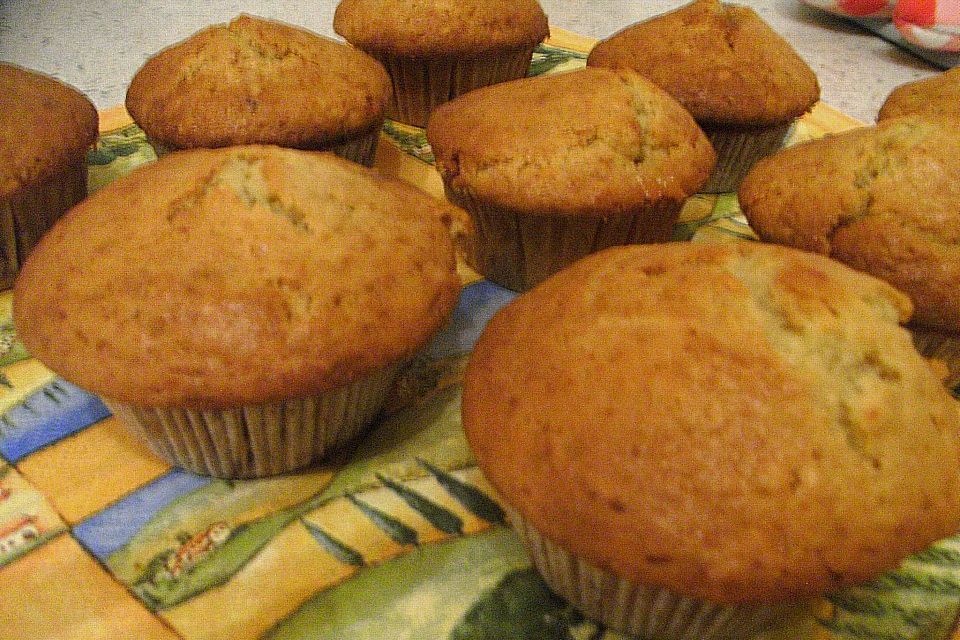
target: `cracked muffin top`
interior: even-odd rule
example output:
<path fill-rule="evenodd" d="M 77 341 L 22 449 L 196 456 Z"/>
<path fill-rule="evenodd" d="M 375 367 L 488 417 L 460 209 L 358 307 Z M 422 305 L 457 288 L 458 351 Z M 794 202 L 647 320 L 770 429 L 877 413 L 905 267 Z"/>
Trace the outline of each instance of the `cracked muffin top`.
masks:
<path fill-rule="evenodd" d="M 475 90 L 437 108 L 432 114 L 426 131 L 442 177 L 449 188 L 467 193 L 475 200 L 534 214 L 604 215 L 667 200 L 681 200 L 695 192 L 706 181 L 715 163 L 715 153 L 708 140 L 687 112 L 667 94 L 635 72 L 627 70 L 585 69 L 568 73 L 517 80 Z"/>
<path fill-rule="evenodd" d="M 379 127 L 391 90 L 390 80 L 382 66 L 371 57 L 344 44 L 286 24 L 241 14 L 228 24 L 213 25 L 153 56 L 134 76 L 126 96 L 126 109 L 151 139 L 171 148 L 219 147 L 237 144 L 264 143 L 312 150 Z"/>
<path fill-rule="evenodd" d="M 808 111 L 819 98 L 819 87 L 815 74 L 786 41 L 771 28 L 750 8 L 708 0 L 698 0 L 678 9 L 628 27 L 596 45 L 588 59 L 588 66 L 626 67 L 640 72 L 669 93 L 691 112 L 699 123 L 746 127 L 769 126 L 786 123 Z"/>
<path fill-rule="evenodd" d="M 43 239 L 26 263 L 15 285 L 14 310 L 17 331 L 32 354 L 65 378 L 105 397 L 140 405 L 216 408 L 299 397 L 337 387 L 410 356 L 440 327 L 457 300 L 459 285 L 448 227 L 453 208 L 411 186 L 325 153 L 252 146 L 177 152 L 108 185 L 68 212 Z"/>
<path fill-rule="evenodd" d="M 919 325 L 960 332 L 960 128 L 953 117 L 911 116 L 886 120 L 873 127 L 859 129 L 791 147 L 756 164 L 738 189 L 741 206 L 754 231 L 764 240 L 825 254 L 890 282 L 910 296 L 916 309 L 914 319 Z"/>
<path fill-rule="evenodd" d="M 947 115 L 960 118 L 960 66 L 935 76 L 902 85 L 893 90 L 879 110 L 878 121 L 912 114 Z"/>
<path fill-rule="evenodd" d="M 537 0 L 341 0 L 336 9 L 333 24 L 335 31 L 349 42 L 365 50 L 417 57 L 459 55 L 477 55 L 491 50 L 532 47 L 543 41 L 549 34 L 547 18 Z"/>
<path fill-rule="evenodd" d="M 910 301 L 888 284 L 819 255 L 756 242 L 641 245 L 609 249 L 579 261 L 505 307 L 490 321 L 468 363 L 463 398 L 463 426 L 482 469 L 503 499 L 549 539 L 575 555 L 635 583 L 665 587 L 683 595 L 721 603 L 788 600 L 862 582 L 898 564 L 902 558 L 956 532 L 960 522 L 960 408 L 900 325 L 910 314 Z"/>
<path fill-rule="evenodd" d="M 79 91 L 50 77 L 12 65 L 0 63 L 0 182 L 0 198 L 9 195 L 24 186 L 43 181 L 64 170 L 71 164 L 85 161 L 86 152 L 96 139 L 98 128 L 98 117 L 93 104 Z"/>

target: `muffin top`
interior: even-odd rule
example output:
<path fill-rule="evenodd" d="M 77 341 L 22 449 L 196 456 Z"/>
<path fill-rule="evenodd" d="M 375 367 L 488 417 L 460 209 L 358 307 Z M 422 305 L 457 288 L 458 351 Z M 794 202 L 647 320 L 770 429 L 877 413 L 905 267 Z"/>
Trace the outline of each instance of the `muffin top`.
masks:
<path fill-rule="evenodd" d="M 480 55 L 490 50 L 531 47 L 543 41 L 549 34 L 547 19 L 537 0 L 341 0 L 335 11 L 334 30 L 349 42 L 365 50 L 414 57 L 426 57 L 456 55 Z"/>
<path fill-rule="evenodd" d="M 738 189 L 741 206 L 753 229 L 765 240 L 824 254 L 884 279 L 911 296 L 916 309 L 914 320 L 920 325 L 960 332 L 960 129 L 955 118 L 911 116 L 881 121 L 877 126 L 854 130 L 789 148 L 756 164 Z"/>
<path fill-rule="evenodd" d="M 788 122 L 810 109 L 819 98 L 819 85 L 813 72 L 794 50 L 750 8 L 722 3 L 716 0 L 697 0 L 689 5 L 631 26 L 601 42 L 593 49 L 588 59 L 588 66 L 625 67 L 637 70 L 671 94 L 702 124 L 748 127 L 769 126 Z"/>
<path fill-rule="evenodd" d="M 14 310 L 18 331 L 31 353 L 68 380 L 106 397 L 147 406 L 225 407 L 303 396 L 342 385 L 409 356 L 439 328 L 457 300 L 459 285 L 447 224 L 453 209 L 413 187 L 325 153 L 252 146 L 177 152 L 110 184 L 68 212 L 43 239 L 26 263 L 15 285 Z"/>
<path fill-rule="evenodd" d="M 50 77 L 5 63 L 0 63 L 0 169 L 0 198 L 9 195 L 23 186 L 40 182 L 84 159 L 86 151 L 96 140 L 98 129 L 98 117 L 94 106 L 82 93 Z"/>
<path fill-rule="evenodd" d="M 680 200 L 695 192 L 712 171 L 716 156 L 708 140 L 687 112 L 663 91 L 631 70 L 583 69 L 575 72 L 510 81 L 472 91 L 435 109 L 426 129 L 441 175 L 452 189 L 469 193 L 476 200 L 537 214 L 604 215 L 663 200 Z"/>
<path fill-rule="evenodd" d="M 236 144 L 264 143 L 312 150 L 379 126 L 391 91 L 390 80 L 382 66 L 372 58 L 348 46 L 289 25 L 241 14 L 228 24 L 218 24 L 205 29 L 155 55 L 135 74 L 126 96 L 126 109 L 151 138 L 171 148 L 218 147 Z"/>
<path fill-rule="evenodd" d="M 896 88 L 887 98 L 878 114 L 878 121 L 911 114 L 946 115 L 960 118 L 960 67 L 956 67 L 936 76 L 908 83 Z"/>
<path fill-rule="evenodd" d="M 679 243 L 617 247 L 585 258 L 514 301 L 495 316 L 481 336 L 467 368 L 463 400 L 463 424 L 478 461 L 497 491 L 545 536 L 573 554 L 635 583 L 665 587 L 683 595 L 723 603 L 784 600 L 821 593 L 868 579 L 935 540 L 955 533 L 960 522 L 960 407 L 899 325 L 910 314 L 910 301 L 887 284 L 818 255 L 760 243 Z"/>

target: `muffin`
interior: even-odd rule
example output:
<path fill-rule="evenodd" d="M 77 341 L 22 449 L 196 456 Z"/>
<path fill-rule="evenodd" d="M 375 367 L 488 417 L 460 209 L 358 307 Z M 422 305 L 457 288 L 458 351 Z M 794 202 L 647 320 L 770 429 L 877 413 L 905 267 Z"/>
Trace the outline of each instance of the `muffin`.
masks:
<path fill-rule="evenodd" d="M 720 3 L 716 0 L 698 0 L 679 9 L 631 26 L 601 42 L 590 53 L 587 65 L 604 67 L 626 67 L 640 72 L 669 93 L 688 109 L 707 134 L 718 153 L 717 170 L 702 190 L 711 193 L 733 191 L 756 160 L 780 148 L 794 120 L 809 110 L 819 100 L 819 86 L 814 73 L 795 51 L 750 8 Z"/>
<path fill-rule="evenodd" d="M 960 131 L 956 119 L 944 116 L 911 116 L 882 120 L 877 126 L 859 129 L 789 148 L 757 164 L 738 190 L 742 210 L 760 239 L 827 255 L 886 280 L 910 296 L 916 309 L 912 326 L 921 352 L 945 360 L 951 371 L 948 383 L 952 386 L 960 381 Z"/>
<path fill-rule="evenodd" d="M 0 63 L 0 244 L 0 288 L 5 289 L 11 286 L 22 263 L 43 234 L 63 213 L 87 194 L 86 151 L 95 143 L 98 131 L 98 116 L 93 104 L 80 92 L 52 78 L 8 64 Z"/>
<path fill-rule="evenodd" d="M 334 30 L 349 42 L 379 60 L 387 68 L 393 84 L 393 96 L 387 111 L 388 118 L 425 128 L 431 110 L 440 104 L 476 88 L 526 76 L 534 48 L 549 35 L 547 19 L 537 0 L 341 0 L 334 15 Z"/>
<path fill-rule="evenodd" d="M 211 26 L 151 57 L 135 75 L 126 94 L 126 107 L 133 119 L 144 130 L 160 155 L 171 150 L 201 147 L 212 148 L 246 144 L 270 144 L 308 150 L 328 150 L 361 164 L 372 165 L 390 91 L 390 80 L 382 66 L 368 56 L 345 45 L 293 26 L 242 14 L 229 23 Z"/>
<path fill-rule="evenodd" d="M 590 618 L 642 638 L 747 638 L 796 602 L 868 580 L 960 527 L 960 408 L 898 323 L 910 316 L 910 300 L 889 285 L 822 256 L 755 242 L 677 243 L 612 248 L 581 260 L 501 310 L 485 329 L 467 366 L 462 409 L 467 439 L 547 584 Z"/>
<path fill-rule="evenodd" d="M 66 214 L 36 248 L 16 281 L 13 315 L 21 338 L 32 354 L 64 378 L 95 393 L 163 458 L 196 473 L 233 478 L 263 476 L 301 468 L 357 435 L 376 414 L 400 366 L 441 326 L 457 299 L 459 286 L 447 225 L 452 208 L 405 184 L 329 154 L 262 146 L 245 146 L 214 150 L 200 149 L 173 153 L 105 187 Z"/>
<path fill-rule="evenodd" d="M 933 77 L 904 84 L 894 90 L 887 98 L 879 112 L 878 121 L 912 114 L 949 115 L 960 119 L 960 66 Z"/>
<path fill-rule="evenodd" d="M 475 237 L 469 263 L 489 280 L 515 290 L 526 290 L 578 258 L 611 245 L 669 240 L 682 204 L 707 179 L 716 159 L 712 147 L 688 113 L 664 92 L 631 70 L 586 69 L 568 73 L 513 81 L 475 90 L 436 109 L 426 130 L 449 201 L 466 208 L 474 221 Z"/>

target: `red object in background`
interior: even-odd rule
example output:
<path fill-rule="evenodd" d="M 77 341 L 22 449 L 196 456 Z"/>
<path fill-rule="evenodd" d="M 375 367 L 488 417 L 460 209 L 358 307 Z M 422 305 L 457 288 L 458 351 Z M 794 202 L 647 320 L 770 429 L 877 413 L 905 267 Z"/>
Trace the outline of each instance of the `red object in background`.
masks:
<path fill-rule="evenodd" d="M 935 25 L 936 21 L 936 16 L 937 0 L 900 0 L 897 4 L 894 10 L 894 20 L 898 22 L 908 23 L 923 27 L 930 27 Z"/>
<path fill-rule="evenodd" d="M 960 52 L 960 0 L 899 0 L 894 10 L 893 21 L 897 29 L 906 40 L 918 46 L 943 52 Z"/>
<path fill-rule="evenodd" d="M 862 17 L 883 13 L 889 4 L 887 0 L 838 0 L 837 3 L 839 9 L 848 15 Z"/>

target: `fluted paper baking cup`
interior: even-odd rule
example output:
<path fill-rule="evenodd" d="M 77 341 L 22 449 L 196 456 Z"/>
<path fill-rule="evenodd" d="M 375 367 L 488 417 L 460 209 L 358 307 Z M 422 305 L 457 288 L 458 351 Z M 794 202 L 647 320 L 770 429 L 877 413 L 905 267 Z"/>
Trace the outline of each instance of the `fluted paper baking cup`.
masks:
<path fill-rule="evenodd" d="M 910 326 L 914 343 L 918 351 L 927 358 L 934 358 L 943 362 L 947 366 L 949 373 L 945 382 L 951 389 L 960 384 L 960 333 L 953 333 L 920 327 Z"/>
<path fill-rule="evenodd" d="M 363 165 L 369 167 L 373 166 L 383 120 L 382 120 L 371 131 L 327 146 L 320 150 L 329 151 L 341 157 Z"/>
<path fill-rule="evenodd" d="M 465 258 L 469 265 L 489 280 L 514 291 L 526 291 L 580 258 L 610 246 L 669 241 L 682 205 L 680 201 L 664 201 L 626 212 L 614 213 L 604 217 L 581 215 L 533 215 L 487 204 L 473 198 L 467 193 L 455 190 L 446 185 L 447 200 L 467 210 L 472 219 L 475 235 Z"/>
<path fill-rule="evenodd" d="M 774 127 L 746 130 L 704 127 L 704 131 L 708 137 L 717 154 L 717 162 L 714 170 L 707 182 L 699 191 L 703 193 L 723 193 L 735 191 L 743 179 L 757 161 L 779 150 L 783 145 L 792 123 Z"/>
<path fill-rule="evenodd" d="M 545 537 L 509 505 L 504 505 L 508 520 L 521 539 L 535 566 L 550 589 L 566 600 L 585 616 L 617 631 L 646 640 L 736 640 L 750 638 L 768 627 L 788 610 L 788 605 L 722 605 L 682 596 L 667 589 L 633 584 L 566 551 Z"/>
<path fill-rule="evenodd" d="M 136 434 L 147 442 L 153 451 L 172 464 L 200 474 L 224 478 L 256 478 L 297 470 L 324 456 L 331 450 L 350 441 L 360 434 L 378 413 L 400 369 L 400 365 L 393 365 L 346 386 L 308 397 L 218 410 L 198 410 L 186 408 L 153 408 L 104 399 L 108 408 Z"/>
<path fill-rule="evenodd" d="M 0 288 L 6 289 L 13 285 L 17 272 L 27 256 L 40 239 L 68 209 L 87 196 L 87 167 L 85 155 L 78 163 L 71 165 L 41 183 L 25 186 L 0 199 L 0 234 L 2 241 L 0 260 Z"/>
<path fill-rule="evenodd" d="M 431 111 L 437 106 L 476 88 L 524 77 L 529 69 L 534 47 L 526 47 L 475 57 L 447 56 L 418 58 L 393 55 L 386 52 L 366 51 L 383 64 L 391 78 L 394 93 L 387 108 L 387 117 L 413 126 L 426 127 Z"/>
<path fill-rule="evenodd" d="M 383 120 L 381 120 L 374 128 L 367 132 L 313 149 L 319 151 L 328 151 L 346 159 L 369 167 L 373 166 L 375 155 Z M 184 148 L 167 145 L 147 136 L 147 141 L 154 150 L 158 158 L 178 150 L 183 150 Z"/>

